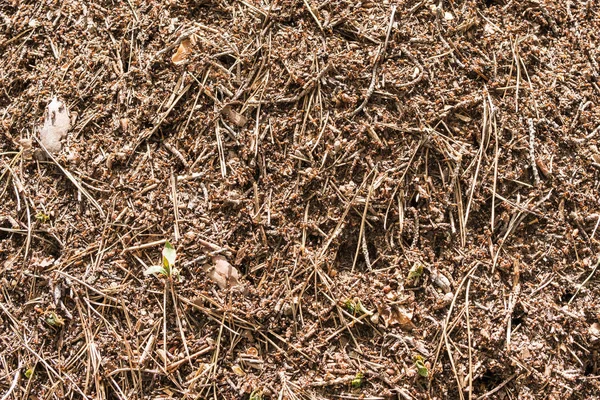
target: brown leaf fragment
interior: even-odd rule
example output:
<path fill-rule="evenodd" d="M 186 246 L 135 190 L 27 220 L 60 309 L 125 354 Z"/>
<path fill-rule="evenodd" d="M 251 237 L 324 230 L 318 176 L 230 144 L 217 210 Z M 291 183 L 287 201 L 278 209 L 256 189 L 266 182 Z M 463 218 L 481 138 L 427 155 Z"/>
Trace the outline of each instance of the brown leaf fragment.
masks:
<path fill-rule="evenodd" d="M 221 255 L 212 256 L 213 266 L 205 267 L 205 271 L 208 273 L 208 277 L 222 289 L 233 287 L 240 285 L 239 279 L 240 277 L 238 270 L 233 266 Z"/>
<path fill-rule="evenodd" d="M 412 323 L 413 313 L 403 309 L 396 305 L 389 306 L 384 304 L 377 307 L 380 315 L 385 327 L 397 325 L 402 329 L 407 330 L 411 330 L 415 328 L 415 325 Z"/>
<path fill-rule="evenodd" d="M 190 39 L 185 39 L 181 41 L 176 52 L 172 57 L 172 62 L 176 65 L 180 64 L 187 60 L 188 56 L 192 53 L 192 44 Z"/>
<path fill-rule="evenodd" d="M 247 122 L 247 118 L 243 115 L 234 110 L 229 106 L 225 106 L 222 110 L 222 114 L 232 123 L 238 127 L 243 127 Z"/>
<path fill-rule="evenodd" d="M 32 139 L 28 139 L 24 138 L 19 140 L 19 144 L 23 153 L 23 157 L 27 160 L 31 160 L 33 156 L 32 143 Z"/>
<path fill-rule="evenodd" d="M 600 342 L 600 324 L 596 322 L 597 323 L 593 323 L 588 329 L 588 332 L 592 343 L 595 343 Z"/>

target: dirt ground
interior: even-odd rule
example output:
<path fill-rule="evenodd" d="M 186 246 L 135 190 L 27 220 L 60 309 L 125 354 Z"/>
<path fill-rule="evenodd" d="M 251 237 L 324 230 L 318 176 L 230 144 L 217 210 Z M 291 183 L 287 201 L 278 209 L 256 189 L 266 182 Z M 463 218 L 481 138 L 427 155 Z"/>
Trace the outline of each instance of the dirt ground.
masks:
<path fill-rule="evenodd" d="M 0 399 L 462 399 L 593 399 L 600 393 L 599 186 L 600 162 L 600 6 L 597 1 L 524 0 L 358 1 L 343 0 L 39 1 L 0 0 Z M 46 150 L 40 135 L 54 96 L 71 124 L 57 151 Z"/>

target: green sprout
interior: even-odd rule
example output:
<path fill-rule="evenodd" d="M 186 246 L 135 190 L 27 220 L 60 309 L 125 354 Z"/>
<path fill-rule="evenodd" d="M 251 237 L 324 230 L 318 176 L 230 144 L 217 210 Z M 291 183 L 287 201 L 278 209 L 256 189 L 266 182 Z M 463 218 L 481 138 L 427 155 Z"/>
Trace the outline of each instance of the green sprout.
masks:
<path fill-rule="evenodd" d="M 346 310 L 351 314 L 356 316 L 367 315 L 373 315 L 373 312 L 369 311 L 362 303 L 359 298 L 354 297 L 356 298 L 352 299 L 347 299 L 343 304 Z"/>
<path fill-rule="evenodd" d="M 179 272 L 177 268 L 175 268 L 176 254 L 176 250 L 169 241 L 166 241 L 164 247 L 162 251 L 162 265 L 156 265 L 148 267 L 144 273 L 146 276 L 150 275 L 159 274 L 169 278 L 175 277 L 179 277 Z"/>
<path fill-rule="evenodd" d="M 262 391 L 263 390 L 256 389 L 255 390 L 251 392 L 249 399 L 250 400 L 263 400 Z"/>
<path fill-rule="evenodd" d="M 354 314 L 355 312 L 355 304 L 351 299 L 347 299 L 344 303 L 344 306 L 349 313 Z"/>
<path fill-rule="evenodd" d="M 28 379 L 29 379 L 33 376 L 34 370 L 34 368 L 28 368 L 24 373 L 25 377 Z"/>
<path fill-rule="evenodd" d="M 51 326 L 55 327 L 59 327 L 64 325 L 64 319 L 53 311 L 49 311 L 51 312 L 48 312 L 45 318 L 46 323 L 47 323 Z"/>
<path fill-rule="evenodd" d="M 50 216 L 41 211 L 35 215 L 36 220 L 42 223 L 46 223 L 50 220 Z"/>
<path fill-rule="evenodd" d="M 414 285 L 419 279 L 423 273 L 424 267 L 422 263 L 418 262 L 414 263 L 410 270 L 406 279 L 406 283 L 409 285 Z"/>
<path fill-rule="evenodd" d="M 427 377 L 429 376 L 429 372 L 427 366 L 425 365 L 423 357 L 419 355 L 414 356 L 414 362 L 417 369 L 418 374 L 422 377 Z"/>
<path fill-rule="evenodd" d="M 359 388 L 363 385 L 364 381 L 364 374 L 361 372 L 357 372 L 356 376 L 355 377 L 351 382 L 352 389 L 353 388 Z"/>

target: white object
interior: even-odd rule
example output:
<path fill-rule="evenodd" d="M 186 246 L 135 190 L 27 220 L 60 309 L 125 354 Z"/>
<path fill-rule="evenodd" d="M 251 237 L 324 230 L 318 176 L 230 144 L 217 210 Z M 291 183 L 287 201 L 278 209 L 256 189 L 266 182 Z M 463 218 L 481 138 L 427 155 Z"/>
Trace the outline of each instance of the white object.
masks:
<path fill-rule="evenodd" d="M 451 285 L 449 279 L 444 275 L 434 268 L 432 268 L 430 272 L 431 280 L 432 278 L 433 283 L 441 289 L 446 294 L 451 292 Z"/>
<path fill-rule="evenodd" d="M 61 150 L 62 146 L 61 140 L 66 136 L 70 127 L 70 121 L 69 112 L 65 104 L 54 97 L 47 107 L 44 125 L 40 131 L 41 142 L 48 151 L 52 153 L 57 153 Z"/>

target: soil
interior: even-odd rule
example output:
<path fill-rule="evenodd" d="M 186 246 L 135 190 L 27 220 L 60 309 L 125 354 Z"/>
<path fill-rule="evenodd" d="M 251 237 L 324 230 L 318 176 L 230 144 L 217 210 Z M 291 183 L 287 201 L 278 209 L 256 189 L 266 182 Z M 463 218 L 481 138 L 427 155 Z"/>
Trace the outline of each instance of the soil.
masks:
<path fill-rule="evenodd" d="M 597 1 L 427 0 L 357 2 L 348 0 L 44 1 L 3 0 L 0 4 L 0 387 L 4 399 L 167 399 L 592 399 L 600 393 L 599 225 L 600 121 L 600 6 Z M 52 154 L 39 141 L 47 107 L 55 96 L 67 108 L 71 122 L 67 136 Z"/>

